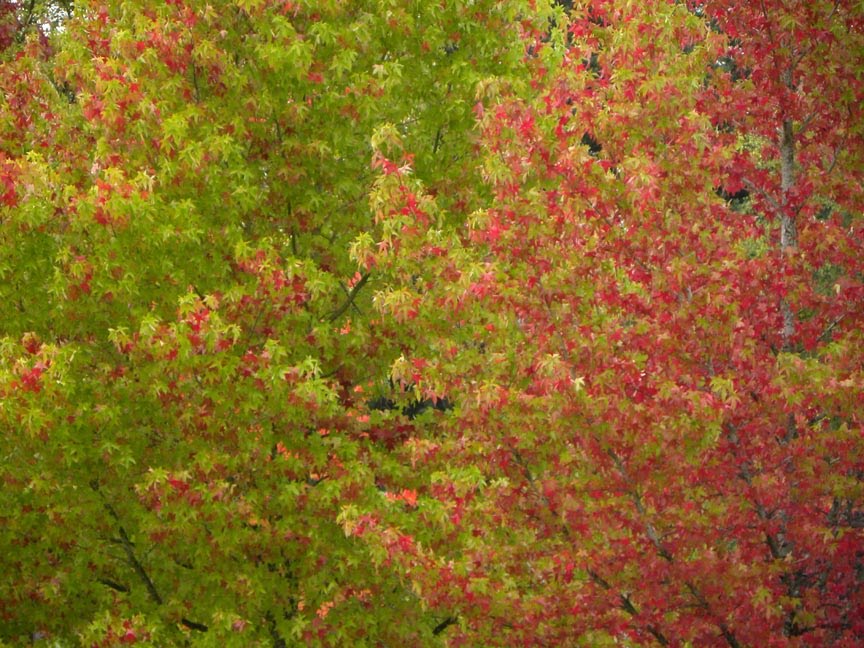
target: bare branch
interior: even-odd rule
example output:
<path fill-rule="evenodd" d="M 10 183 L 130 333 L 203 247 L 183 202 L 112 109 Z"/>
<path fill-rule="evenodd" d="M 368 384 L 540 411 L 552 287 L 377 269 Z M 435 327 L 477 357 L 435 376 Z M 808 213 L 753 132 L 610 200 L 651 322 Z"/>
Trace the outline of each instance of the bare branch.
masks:
<path fill-rule="evenodd" d="M 437 636 L 444 632 L 448 627 L 458 622 L 458 618 L 454 616 L 448 616 L 435 627 L 432 632 L 434 636 Z"/>
<path fill-rule="evenodd" d="M 328 317 L 328 321 L 333 322 L 343 315 L 349 308 L 353 306 L 357 295 L 369 279 L 371 273 L 364 273 L 353 287 L 348 295 L 347 300 Z"/>
<path fill-rule="evenodd" d="M 128 587 L 110 579 L 104 578 L 98 578 L 97 582 L 106 586 L 113 590 L 123 593 L 129 593 L 130 589 Z"/>

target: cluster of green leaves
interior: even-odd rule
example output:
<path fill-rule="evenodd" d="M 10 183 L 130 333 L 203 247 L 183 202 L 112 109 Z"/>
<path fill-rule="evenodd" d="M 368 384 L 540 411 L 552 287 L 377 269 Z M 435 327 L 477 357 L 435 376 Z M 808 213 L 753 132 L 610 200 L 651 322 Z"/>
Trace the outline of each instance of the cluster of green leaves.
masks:
<path fill-rule="evenodd" d="M 439 613 L 423 608 L 398 574 L 374 564 L 367 548 L 346 536 L 336 517 L 351 503 L 394 508 L 381 489 L 388 478 L 385 439 L 415 425 L 397 411 L 369 411 L 367 403 L 388 386 L 389 363 L 402 351 L 372 314 L 371 297 L 380 277 L 361 276 L 350 252 L 356 238 L 377 230 L 369 196 L 375 189 L 374 148 L 389 147 L 450 205 L 475 199 L 473 111 L 479 84 L 524 78 L 518 17 L 530 8 L 519 3 L 262 2 L 218 3 L 81 2 L 47 44 L 44 33 L 4 52 L 3 162 L 2 263 L 2 443 L 2 640 L 17 642 L 37 637 L 106 645 L 135 640 L 161 646 L 192 640 L 214 645 L 412 643 L 432 642 Z"/>

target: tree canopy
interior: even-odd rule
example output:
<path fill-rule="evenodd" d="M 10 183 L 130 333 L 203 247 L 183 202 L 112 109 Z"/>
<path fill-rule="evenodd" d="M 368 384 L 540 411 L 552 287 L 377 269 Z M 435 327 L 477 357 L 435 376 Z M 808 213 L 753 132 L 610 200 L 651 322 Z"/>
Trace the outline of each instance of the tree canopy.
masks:
<path fill-rule="evenodd" d="M 198 0 L 0 0 L 0 565 L 0 645 L 438 646 L 859 646 L 864 639 L 864 311 L 864 8 L 859 1 L 459 0 L 247 0 L 209 3 Z"/>

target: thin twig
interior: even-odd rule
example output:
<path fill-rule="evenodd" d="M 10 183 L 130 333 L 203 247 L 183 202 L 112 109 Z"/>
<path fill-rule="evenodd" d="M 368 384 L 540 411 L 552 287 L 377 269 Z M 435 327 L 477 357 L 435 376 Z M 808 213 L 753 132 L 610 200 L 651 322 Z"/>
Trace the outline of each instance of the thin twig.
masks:
<path fill-rule="evenodd" d="M 336 320 L 340 317 L 352 306 L 357 295 L 369 279 L 371 273 L 364 273 L 353 287 L 348 295 L 347 300 L 328 317 L 328 321 L 332 322 Z"/>
<path fill-rule="evenodd" d="M 823 342 L 827 342 L 831 333 L 835 329 L 837 325 L 841 323 L 846 316 L 846 314 L 843 314 L 832 322 L 819 336 L 819 341 Z"/>
<path fill-rule="evenodd" d="M 783 208 L 777 200 L 763 189 L 755 184 L 747 178 L 743 178 L 742 181 L 745 186 L 752 191 L 754 191 L 762 195 L 774 208 L 778 214 L 783 214 Z"/>

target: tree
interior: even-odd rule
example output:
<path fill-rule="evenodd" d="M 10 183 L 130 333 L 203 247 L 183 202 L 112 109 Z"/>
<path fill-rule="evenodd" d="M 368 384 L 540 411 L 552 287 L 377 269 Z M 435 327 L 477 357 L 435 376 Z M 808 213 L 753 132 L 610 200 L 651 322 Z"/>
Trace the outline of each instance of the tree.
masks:
<path fill-rule="evenodd" d="M 572 2 L 248 2 L 230 6 L 183 1 L 77 4 L 60 29 L 10 40 L 3 51 L 2 209 L 2 442 L 0 640 L 215 645 L 857 645 L 864 634 L 861 384 L 861 137 L 862 12 L 853 2 L 786 4 Z"/>
<path fill-rule="evenodd" d="M 569 43 L 537 44 L 534 96 L 503 100 L 481 116 L 486 179 L 496 192 L 488 207 L 471 216 L 465 234 L 438 253 L 440 235 L 422 232 L 389 263 L 417 274 L 420 255 L 427 279 L 414 293 L 418 319 L 443 335 L 405 361 L 423 365 L 423 382 L 432 393 L 462 394 L 462 407 L 432 437 L 412 445 L 415 460 L 429 462 L 428 496 L 451 513 L 450 525 L 404 561 L 429 602 L 460 613 L 459 638 L 468 645 L 596 645 L 626 640 L 638 645 L 856 645 L 861 641 L 862 583 L 860 352 L 861 282 L 861 121 L 856 109 L 862 93 L 853 70 L 861 70 L 860 11 L 844 3 L 811 6 L 642 3 L 584 3 L 570 13 Z M 745 187 L 750 193 L 742 205 L 722 201 Z M 363 529 L 362 538 L 376 545 L 388 536 Z"/>
<path fill-rule="evenodd" d="M 344 505 L 386 503 L 376 466 L 387 453 L 372 439 L 412 425 L 399 412 L 370 413 L 366 404 L 385 388 L 395 345 L 370 331 L 371 278 L 357 274 L 348 243 L 374 226 L 366 198 L 373 180 L 372 149 L 401 137 L 418 175 L 456 204 L 478 176 L 471 159 L 474 91 L 478 79 L 519 77 L 521 64 L 517 12 L 528 12 L 521 2 L 417 6 L 412 3 L 126 3 L 80 2 L 49 44 L 36 38 L 4 51 L 3 202 L 3 389 L 2 600 L 2 640 L 17 642 L 38 636 L 106 645 L 132 640 L 170 646 L 190 639 L 220 645 L 355 644 L 367 637 L 390 644 L 429 644 L 440 621 L 436 612 L 420 608 L 395 571 L 376 567 L 364 546 L 346 537 L 336 518 Z"/>

